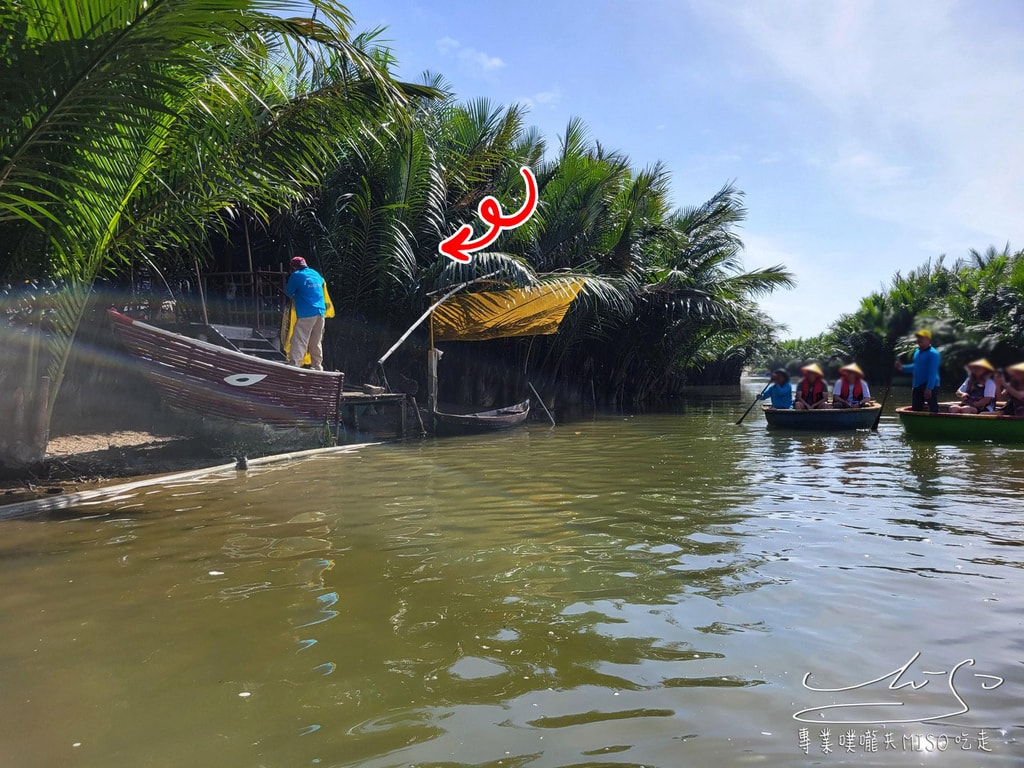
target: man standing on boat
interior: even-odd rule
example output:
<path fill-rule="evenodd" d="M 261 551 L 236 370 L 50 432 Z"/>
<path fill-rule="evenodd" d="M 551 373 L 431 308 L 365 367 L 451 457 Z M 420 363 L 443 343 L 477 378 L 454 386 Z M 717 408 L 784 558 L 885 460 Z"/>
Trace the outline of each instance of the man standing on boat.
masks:
<path fill-rule="evenodd" d="M 940 354 L 932 345 L 932 332 L 926 328 L 915 333 L 918 347 L 913 356 L 913 363 L 906 365 L 896 361 L 896 370 L 912 373 L 912 411 L 924 411 L 926 402 L 931 413 L 939 413 L 937 391 L 939 384 Z"/>
<path fill-rule="evenodd" d="M 322 343 L 326 310 L 325 280 L 318 272 L 309 267 L 303 257 L 295 256 L 290 263 L 293 270 L 287 281 L 285 288 L 286 295 L 293 300 L 296 320 L 292 331 L 288 353 L 288 363 L 300 367 L 307 353 L 310 357 L 312 370 L 323 371 Z"/>

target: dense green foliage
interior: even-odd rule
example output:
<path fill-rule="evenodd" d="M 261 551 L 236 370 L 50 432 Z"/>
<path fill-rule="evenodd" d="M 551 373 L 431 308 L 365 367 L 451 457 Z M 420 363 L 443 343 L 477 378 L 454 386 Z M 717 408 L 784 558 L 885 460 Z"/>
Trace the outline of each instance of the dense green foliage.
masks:
<path fill-rule="evenodd" d="M 974 251 L 948 266 L 942 257 L 904 275 L 897 272 L 888 288 L 863 298 L 857 311 L 839 318 L 826 333 L 813 339 L 788 341 L 776 345 L 758 361 L 764 367 L 783 366 L 795 371 L 806 360 L 817 360 L 834 368 L 843 361 L 856 360 L 874 378 L 887 378 L 895 355 L 907 353 L 914 347 L 913 333 L 919 326 L 932 330 L 935 345 L 943 352 L 944 379 L 952 382 L 962 375 L 963 364 L 984 354 L 998 367 L 1024 360 L 1024 251 L 1013 252 L 1008 245 L 1001 250 Z"/>
<path fill-rule="evenodd" d="M 801 366 L 810 361 L 818 362 L 827 372 L 833 372 L 846 362 L 848 351 L 838 345 L 832 332 L 824 332 L 814 337 L 789 339 L 773 343 L 757 357 L 755 367 L 765 372 L 784 369 L 793 374 L 797 374 Z"/>
<path fill-rule="evenodd" d="M 301 248 L 326 274 L 340 311 L 331 362 L 361 378 L 363 361 L 380 353 L 388 336 L 423 310 L 434 291 L 485 274 L 497 282 L 520 285 L 579 276 L 585 291 L 563 333 L 529 348 L 514 342 L 487 352 L 499 372 L 532 366 L 566 388 L 584 381 L 610 401 L 640 401 L 668 394 L 680 383 L 701 375 L 731 379 L 770 333 L 754 302 L 758 295 L 790 283 L 782 267 L 744 273 L 735 228 L 744 216 L 741 193 L 727 186 L 702 205 L 671 211 L 664 168 L 634 169 L 625 155 L 602 148 L 575 119 L 554 148 L 525 125 L 522 107 L 499 108 L 483 100 L 459 103 L 438 77 L 421 86 L 394 82 L 391 53 L 375 43 L 375 34 L 352 37 L 353 22 L 342 4 L 321 0 L 312 18 L 284 19 L 292 4 L 283 0 L 95 0 L 68 4 L 55 0 L 19 0 L 0 9 L 0 76 L 6 108 L 0 118 L 0 271 L 9 279 L 41 278 L 55 281 L 46 315 L 49 370 L 55 398 L 82 311 L 98 275 L 117 275 L 123 264 L 144 264 L 155 273 L 188 273 L 213 238 L 237 237 L 241 222 L 272 242 L 277 262 Z M 488 193 L 508 201 L 521 196 L 520 164 L 530 165 L 538 176 L 542 201 L 536 217 L 466 265 L 456 265 L 437 254 L 438 241 L 473 218 L 477 202 Z"/>
<path fill-rule="evenodd" d="M 389 78 L 386 65 L 360 49 L 347 35 L 351 22 L 344 8 L 328 0 L 318 3 L 319 20 L 281 18 L 289 4 L 275 0 L 97 0 L 69 3 L 53 0 L 20 0 L 0 6 L 0 83 L 5 107 L 0 115 L 0 269 L 9 279 L 46 278 L 58 285 L 48 298 L 45 318 L 33 317 L 30 323 L 47 328 L 43 354 L 30 354 L 29 364 L 46 370 L 52 380 L 48 408 L 51 412 L 86 303 L 97 276 L 130 260 L 158 266 L 190 255 L 216 229 L 243 210 L 259 218 L 314 195 L 334 158 L 355 140 L 371 140 L 376 133 L 371 120 L 385 110 L 401 115 L 407 93 Z"/>
<path fill-rule="evenodd" d="M 672 211 L 668 203 L 669 176 L 662 167 L 634 170 L 624 154 L 609 152 L 589 138 L 581 121 L 572 120 L 553 151 L 536 132 L 526 128 L 521 107 L 497 108 L 484 99 L 462 104 L 450 96 L 420 100 L 410 118 L 384 140 L 349 154 L 324 189 L 318 208 L 307 212 L 316 258 L 327 276 L 343 320 L 334 324 L 337 355 L 348 370 L 366 370 L 368 359 L 357 359 L 359 348 L 376 353 L 384 343 L 367 344 L 368 332 L 394 336 L 427 305 L 430 296 L 474 276 L 489 275 L 501 283 L 523 285 L 572 277 L 583 280 L 585 291 L 555 338 L 491 344 L 485 354 L 488 369 L 475 371 L 478 377 L 505 379 L 510 370 L 525 370 L 558 385 L 565 394 L 583 391 L 609 402 L 639 402 L 669 395 L 676 386 L 698 376 L 735 380 L 769 326 L 754 305 L 755 297 L 791 282 L 781 267 L 744 273 L 738 260 L 742 245 L 734 230 L 745 214 L 741 194 L 728 185 L 701 206 Z M 520 165 L 530 165 L 537 174 L 540 198 L 538 213 L 525 225 L 501 237 L 493 251 L 476 255 L 469 266 L 438 257 L 437 243 L 465 222 L 473 222 L 478 201 L 489 193 L 512 203 L 523 196 Z M 436 78 L 430 87 L 447 90 Z"/>

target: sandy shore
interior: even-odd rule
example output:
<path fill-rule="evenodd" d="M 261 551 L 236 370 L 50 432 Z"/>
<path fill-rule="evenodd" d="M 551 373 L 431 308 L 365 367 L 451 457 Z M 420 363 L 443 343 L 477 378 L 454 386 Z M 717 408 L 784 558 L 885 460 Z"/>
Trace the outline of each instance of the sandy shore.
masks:
<path fill-rule="evenodd" d="M 199 441 L 176 435 L 164 435 L 141 431 L 125 430 L 99 434 L 62 435 L 50 439 L 45 463 L 34 470 L 0 479 L 0 505 L 69 492 L 90 489 L 117 479 L 198 469 L 224 462 Z"/>

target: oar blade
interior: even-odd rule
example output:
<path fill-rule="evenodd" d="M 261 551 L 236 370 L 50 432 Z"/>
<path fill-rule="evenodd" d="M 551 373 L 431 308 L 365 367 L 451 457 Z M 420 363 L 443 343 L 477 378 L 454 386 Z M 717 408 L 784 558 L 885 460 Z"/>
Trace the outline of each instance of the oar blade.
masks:
<path fill-rule="evenodd" d="M 762 395 L 764 395 L 767 391 L 770 385 L 766 385 L 760 394 L 754 400 L 748 408 L 743 414 L 734 424 L 738 426 L 742 424 L 742 423 L 749 414 L 760 400 Z"/>

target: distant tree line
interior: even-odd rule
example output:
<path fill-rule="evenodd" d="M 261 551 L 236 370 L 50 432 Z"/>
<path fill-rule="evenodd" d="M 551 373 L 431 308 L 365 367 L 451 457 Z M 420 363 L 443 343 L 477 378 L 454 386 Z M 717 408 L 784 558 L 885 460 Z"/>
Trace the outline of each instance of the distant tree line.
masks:
<path fill-rule="evenodd" d="M 869 375 L 881 380 L 888 377 L 895 355 L 907 353 L 914 347 L 913 333 L 919 328 L 929 328 L 933 334 L 933 342 L 943 353 L 943 376 L 951 382 L 960 378 L 967 361 L 984 355 L 997 367 L 1024 361 L 1024 251 L 1012 251 L 1009 244 L 1000 250 L 990 246 L 984 253 L 972 249 L 967 256 L 948 264 L 943 256 L 904 275 L 896 272 L 888 288 L 863 297 L 857 310 L 842 316 L 819 336 L 775 343 L 757 361 L 757 367 L 768 370 L 780 367 L 796 372 L 805 361 L 814 360 L 833 371 L 846 361 L 856 360 Z"/>

